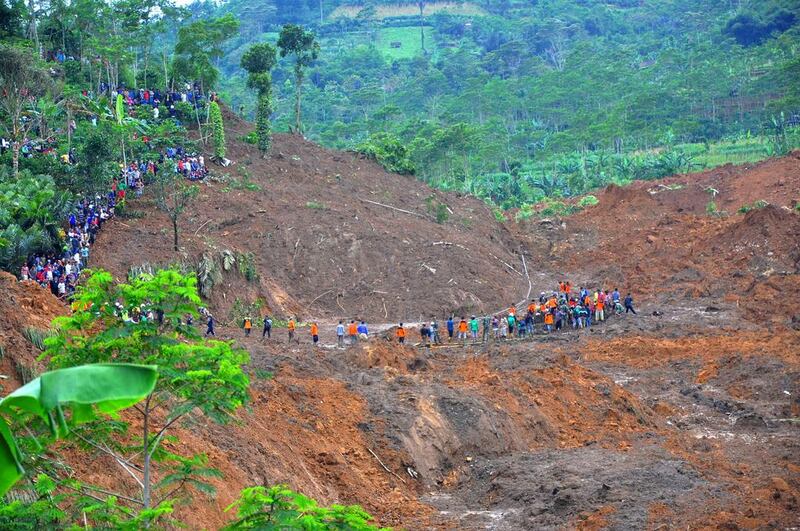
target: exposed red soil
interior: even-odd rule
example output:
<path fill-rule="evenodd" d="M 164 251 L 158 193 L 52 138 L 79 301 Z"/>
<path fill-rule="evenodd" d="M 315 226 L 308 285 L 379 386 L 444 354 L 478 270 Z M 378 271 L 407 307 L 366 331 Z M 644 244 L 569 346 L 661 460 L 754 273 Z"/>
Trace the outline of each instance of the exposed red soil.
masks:
<path fill-rule="evenodd" d="M 11 274 L 0 271 L 0 291 L 3 295 L 0 299 L 0 346 L 5 355 L 0 357 L 0 372 L 7 377 L 2 383 L 4 391 L 13 390 L 21 384 L 18 367 L 27 367 L 38 373 L 42 369 L 37 359 L 40 353 L 23 334 L 25 328 L 33 328 L 41 330 L 49 330 L 52 319 L 65 313 L 69 310 L 50 294 L 31 281 L 20 282 Z"/>
<path fill-rule="evenodd" d="M 255 253 L 259 281 L 247 282 L 239 273 L 226 272 L 207 303 L 220 321 L 220 336 L 238 340 L 252 354 L 252 403 L 231 425 L 219 426 L 204 420 L 177 429 L 181 443 L 169 448 L 183 456 L 204 451 L 224 474 L 215 500 L 200 496 L 176 513 L 191 528 L 217 528 L 231 517 L 222 511 L 245 486 L 284 482 L 324 503 L 360 503 L 381 523 L 409 529 L 553 528 L 565 524 L 578 528 L 755 528 L 796 526 L 800 483 L 796 424 L 785 420 L 800 417 L 800 315 L 795 302 L 800 296 L 800 215 L 787 209 L 800 197 L 800 155 L 619 188 L 612 186 L 597 194 L 599 204 L 562 220 L 498 224 L 487 206 L 472 198 L 433 191 L 411 178 L 392 175 L 354 154 L 329 151 L 292 135 L 276 135 L 272 159 L 262 160 L 254 147 L 235 140 L 250 127 L 226 113 L 230 156 L 237 164 L 215 172 L 229 176 L 207 183 L 182 222 L 182 252 L 173 253 L 168 225 L 146 197 L 132 206 L 148 214 L 144 219 L 114 220 L 105 227 L 92 253 L 92 262 L 123 279 L 132 265 L 181 261 L 194 266 L 202 254 L 229 250 Z M 384 340 L 393 337 L 392 323 L 500 310 L 528 293 L 520 252 L 525 254 L 535 294 L 565 277 L 577 285 L 630 290 L 643 305 L 640 315 L 618 318 L 585 332 L 538 335 L 529 342 L 425 350 Z M 272 341 L 243 337 L 228 319 L 235 300 L 267 302 L 262 313 L 321 320 L 324 342 L 334 342 L 331 324 L 341 318 L 363 318 L 381 325 L 375 339 L 354 349 L 311 348 L 304 328 L 299 344 L 287 345 L 282 329 Z M 38 353 L 20 334 L 25 326 L 41 327 L 66 309 L 38 287 L 0 276 L 9 296 L 0 301 L 0 341 L 8 359 L 33 360 Z M 101 459 L 76 460 L 76 470 L 109 487 L 120 481 L 116 465 Z M 425 199 L 443 202 L 453 211 L 446 223 L 436 224 Z M 771 206 L 741 215 L 735 209 L 761 199 Z M 706 214 L 711 189 L 722 216 Z M 261 190 L 246 190 L 240 182 L 246 172 Z M 361 199 L 390 205 L 416 214 L 402 213 Z M 255 373 L 273 371 L 274 379 L 260 380 Z"/>

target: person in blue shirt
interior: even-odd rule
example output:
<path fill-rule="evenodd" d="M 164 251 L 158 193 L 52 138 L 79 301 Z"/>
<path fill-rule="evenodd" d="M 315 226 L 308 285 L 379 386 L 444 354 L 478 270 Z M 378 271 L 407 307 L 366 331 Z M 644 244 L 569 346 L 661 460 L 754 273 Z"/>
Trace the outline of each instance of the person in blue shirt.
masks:
<path fill-rule="evenodd" d="M 450 341 L 452 341 L 454 335 L 455 327 L 452 315 L 447 319 L 446 324 L 449 340 Z"/>
<path fill-rule="evenodd" d="M 336 328 L 338 347 L 342 348 L 344 345 L 345 328 L 342 321 L 340 320 Z"/>
<path fill-rule="evenodd" d="M 615 288 L 611 295 L 613 303 L 619 303 L 620 299 L 620 294 L 617 288 Z"/>
<path fill-rule="evenodd" d="M 362 320 L 358 326 L 357 328 L 357 332 L 359 336 L 360 339 L 368 339 L 368 329 L 366 323 Z"/>

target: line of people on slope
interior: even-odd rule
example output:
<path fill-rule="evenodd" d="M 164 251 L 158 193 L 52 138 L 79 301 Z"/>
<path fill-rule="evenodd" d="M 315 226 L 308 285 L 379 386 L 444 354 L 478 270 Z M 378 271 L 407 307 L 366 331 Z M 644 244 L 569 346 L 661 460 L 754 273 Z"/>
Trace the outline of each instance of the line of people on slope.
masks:
<path fill-rule="evenodd" d="M 538 299 L 532 299 L 522 313 L 515 304 L 500 314 L 477 317 L 473 314 L 469 320 L 463 315 L 458 322 L 452 314 L 444 323 L 448 342 L 458 341 L 501 340 L 517 338 L 523 339 L 536 333 L 538 323 L 541 331 L 546 334 L 569 329 L 588 329 L 614 315 L 632 313 L 636 315 L 633 297 L 629 292 L 623 299 L 617 287 L 613 291 L 598 289 L 592 291 L 584 287 L 574 292 L 571 283 L 562 281 L 558 286 L 558 290 L 548 293 L 542 292 Z M 337 346 L 341 348 L 357 345 L 359 341 L 369 340 L 369 329 L 365 321 L 352 319 L 348 325 L 341 319 L 336 326 Z M 419 330 L 420 344 L 424 346 L 443 343 L 438 322 L 433 320 L 422 323 Z M 395 338 L 401 345 L 405 343 L 408 333 L 402 321 L 395 330 Z M 290 317 L 287 324 L 289 342 L 300 340 L 296 337 L 297 321 Z M 267 315 L 263 321 L 262 338 L 271 338 L 273 320 Z M 250 336 L 254 321 L 247 316 L 241 324 L 246 336 Z M 319 340 L 319 328 L 315 321 L 310 326 L 312 341 L 316 346 Z M 206 335 L 214 335 L 212 319 L 209 315 Z"/>
<path fill-rule="evenodd" d="M 578 292 L 573 292 L 570 282 L 560 282 L 558 290 L 550 293 L 542 292 L 539 298 L 531 300 L 524 312 L 519 312 L 515 304 L 500 315 L 477 317 L 473 314 L 469 320 L 463 316 L 457 324 L 452 316 L 447 319 L 446 326 L 449 342 L 455 339 L 463 341 L 471 340 L 508 339 L 516 337 L 522 339 L 536 332 L 536 325 L 540 324 L 543 333 L 557 332 L 570 327 L 574 329 L 591 328 L 593 324 L 605 321 L 609 316 L 630 313 L 636 314 L 632 295 L 628 292 L 623 300 L 617 287 L 612 291 L 597 289 L 593 292 L 582 286 Z M 422 323 L 420 330 L 421 345 L 442 343 L 437 322 L 433 320 L 429 323 Z M 406 332 L 401 322 L 396 331 L 397 340 L 401 343 L 405 342 Z"/>

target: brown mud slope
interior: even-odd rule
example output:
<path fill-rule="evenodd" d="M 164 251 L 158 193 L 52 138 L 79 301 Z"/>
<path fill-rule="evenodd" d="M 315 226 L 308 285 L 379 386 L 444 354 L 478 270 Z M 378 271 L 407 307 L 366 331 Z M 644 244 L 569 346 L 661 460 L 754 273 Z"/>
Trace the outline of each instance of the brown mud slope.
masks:
<path fill-rule="evenodd" d="M 229 154 L 237 163 L 201 190 L 201 196 L 184 220 L 183 252 L 172 253 L 168 223 L 145 199 L 132 205 L 148 217 L 111 221 L 93 251 L 92 262 L 123 278 L 131 265 L 180 261 L 195 265 L 201 255 L 229 250 L 255 253 L 259 281 L 250 282 L 234 271 L 224 273 L 207 303 L 221 320 L 218 335 L 237 341 L 252 353 L 252 403 L 233 425 L 218 426 L 203 419 L 180 429 L 181 445 L 169 448 L 184 455 L 203 451 L 224 474 L 214 500 L 200 495 L 177 511 L 189 528 L 217 528 L 231 515 L 221 512 L 244 486 L 285 482 L 325 503 L 361 503 L 383 524 L 409 529 L 775 529 L 800 527 L 800 316 L 796 302 L 800 297 L 800 215 L 790 210 L 800 188 L 800 159 L 797 154 L 752 166 L 732 167 L 601 191 L 598 205 L 567 218 L 498 225 L 488 207 L 473 199 L 435 192 L 410 178 L 391 175 L 355 155 L 328 151 L 293 136 L 277 135 L 273 159 L 262 161 L 254 148 L 235 140 L 250 127 L 228 115 Z M 524 252 L 535 294 L 563 278 L 585 285 L 630 290 L 641 304 L 639 315 L 623 315 L 588 330 L 536 335 L 523 342 L 424 349 L 413 346 L 418 331 L 410 329 L 406 348 L 386 340 L 392 323 L 451 311 L 496 310 L 522 298 L 529 289 L 519 252 Z M 299 330 L 300 343 L 286 344 L 285 329 L 275 328 L 273 339 L 245 338 L 227 319 L 236 298 L 249 302 L 263 297 L 270 312 L 323 321 L 321 347 L 310 346 L 307 327 Z M 18 336 L 22 326 L 44 326 L 27 313 L 50 317 L 59 311 L 56 302 L 35 288 L 16 284 L 8 288 L 15 298 L 0 308 L 6 354 L 31 359 L 37 353 Z M 353 316 L 370 319 L 376 337 L 356 347 L 337 350 L 331 320 Z M 110 487 L 120 477 L 115 464 L 93 459 L 75 463 L 75 469 Z M 452 212 L 446 222 L 437 224 L 427 204 L 445 203 Z M 771 206 L 742 215 L 734 211 L 761 198 Z M 722 216 L 707 215 L 711 187 Z M 19 306 L 27 309 L 23 317 L 9 316 Z"/>
<path fill-rule="evenodd" d="M 13 275 L 0 271 L 0 344 L 0 373 L 6 377 L 0 382 L 4 395 L 40 372 L 41 366 L 37 359 L 40 352 L 25 335 L 26 330 L 45 331 L 49 329 L 51 320 L 67 311 L 66 307 L 50 294 L 32 282 L 19 282 Z"/>
<path fill-rule="evenodd" d="M 726 166 L 698 174 L 677 176 L 660 181 L 636 182 L 626 187 L 610 186 L 598 194 L 599 204 L 564 220 L 528 223 L 523 238 L 546 238 L 549 247 L 544 261 L 561 265 L 556 270 L 577 274 L 579 282 L 611 288 L 618 286 L 650 301 L 702 300 L 706 305 L 717 306 L 727 303 L 738 305 L 746 317 L 786 325 L 798 325 L 800 314 L 795 304 L 781 312 L 772 312 L 766 303 L 780 293 L 796 293 L 800 288 L 800 216 L 795 206 L 800 199 L 800 151 L 789 156 L 750 166 Z M 758 199 L 770 203 L 764 208 L 738 213 L 740 206 L 753 205 Z M 721 214 L 708 214 L 705 207 L 714 200 Z"/>
<path fill-rule="evenodd" d="M 367 317 L 409 321 L 454 310 L 492 312 L 522 299 L 528 290 L 522 290 L 522 265 L 517 244 L 496 220 L 488 207 L 477 199 L 436 192 L 410 177 L 389 174 L 378 165 L 350 153 L 332 152 L 293 135 L 275 135 L 272 159 L 263 160 L 254 146 L 230 140 L 228 155 L 236 164 L 216 171 L 224 180 L 203 185 L 200 196 L 183 220 L 182 253 L 172 252 L 169 223 L 144 200 L 132 208 L 144 210 L 148 217 L 111 224 L 99 240 L 91 262 L 109 268 L 118 277 L 124 278 L 129 268 L 147 261 L 154 264 L 185 260 L 194 265 L 202 254 L 226 249 L 254 253 L 261 280 L 259 287 L 231 280 L 213 296 L 218 307 L 227 309 L 236 297 L 252 299 L 265 292 L 270 310 L 281 315 Z M 234 140 L 245 125 L 227 114 L 228 137 Z M 442 202 L 449 209 L 447 222 L 436 224 L 435 207 Z M 403 212 L 375 204 L 379 203 L 407 211 Z M 246 175 L 251 189 L 244 188 Z"/>

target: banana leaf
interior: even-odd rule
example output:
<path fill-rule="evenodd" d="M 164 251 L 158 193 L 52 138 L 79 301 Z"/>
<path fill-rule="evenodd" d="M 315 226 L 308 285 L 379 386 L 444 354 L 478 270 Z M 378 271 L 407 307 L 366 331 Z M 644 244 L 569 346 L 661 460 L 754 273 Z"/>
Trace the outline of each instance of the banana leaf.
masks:
<path fill-rule="evenodd" d="M 104 413 L 112 413 L 134 405 L 153 391 L 158 375 L 156 367 L 131 364 L 95 364 L 74 367 L 47 372 L 12 393 L 0 401 L 0 497 L 23 475 L 22 456 L 4 415 L 12 417 L 26 411 L 45 420 L 54 436 L 63 437 L 68 431 L 68 425 L 62 408 L 68 407 L 72 410 L 71 423 L 85 422 L 95 417 L 95 410 Z"/>

